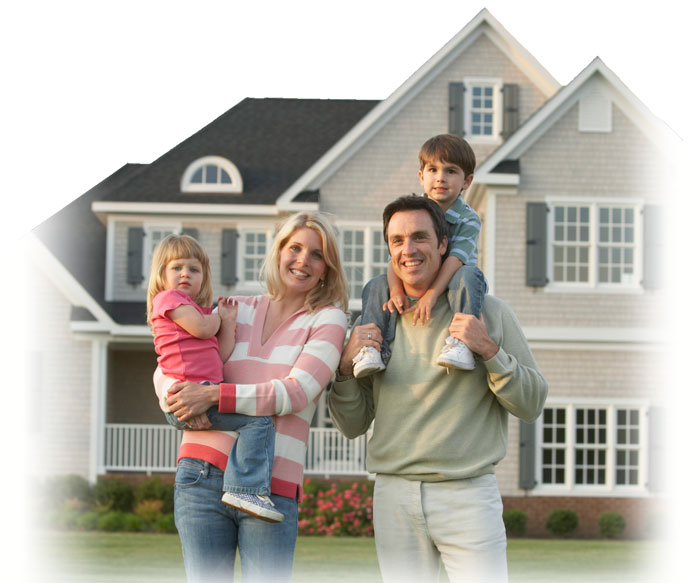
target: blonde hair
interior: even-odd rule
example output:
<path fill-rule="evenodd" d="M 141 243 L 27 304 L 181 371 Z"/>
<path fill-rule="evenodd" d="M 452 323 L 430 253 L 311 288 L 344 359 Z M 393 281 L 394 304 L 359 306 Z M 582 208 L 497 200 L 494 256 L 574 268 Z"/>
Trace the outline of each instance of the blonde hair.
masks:
<path fill-rule="evenodd" d="M 335 229 L 326 217 L 318 213 L 302 212 L 289 217 L 280 225 L 269 254 L 263 264 L 261 271 L 261 279 L 264 278 L 269 295 L 274 300 L 281 299 L 286 291 L 281 280 L 279 268 L 280 253 L 296 230 L 302 228 L 309 228 L 318 234 L 321 240 L 323 256 L 326 267 L 324 278 L 319 285 L 312 289 L 307 295 L 304 305 L 309 313 L 328 305 L 334 305 L 346 312 L 348 308 L 348 287 L 345 275 L 342 267 Z"/>
<path fill-rule="evenodd" d="M 181 259 L 196 258 L 202 265 L 202 282 L 200 290 L 194 301 L 201 307 L 210 307 L 212 303 L 212 289 L 210 265 L 208 256 L 200 244 L 192 237 L 188 235 L 168 235 L 158 244 L 153 253 L 150 271 L 147 295 L 147 322 L 151 327 L 152 301 L 157 294 L 166 289 L 164 279 L 165 268 L 170 261 Z"/>

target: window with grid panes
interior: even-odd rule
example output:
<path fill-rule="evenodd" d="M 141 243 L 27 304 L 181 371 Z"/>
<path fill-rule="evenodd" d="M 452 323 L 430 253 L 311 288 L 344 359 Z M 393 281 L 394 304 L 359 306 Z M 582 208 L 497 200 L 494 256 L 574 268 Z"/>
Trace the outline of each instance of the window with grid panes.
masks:
<path fill-rule="evenodd" d="M 495 100 L 494 89 L 494 85 L 478 84 L 480 85 L 474 85 L 470 88 L 471 94 L 471 109 L 470 116 L 471 122 L 469 130 L 472 136 L 481 136 L 490 137 L 494 135 Z"/>
<path fill-rule="evenodd" d="M 360 298 L 362 289 L 365 282 L 364 274 L 365 268 L 365 234 L 363 229 L 341 229 L 342 257 L 343 265 L 349 288 L 349 298 Z"/>
<path fill-rule="evenodd" d="M 643 428 L 644 409 L 639 407 L 565 405 L 547 407 L 543 410 L 539 449 L 541 457 L 540 483 L 545 486 L 600 487 L 610 486 L 615 488 L 643 486 L 645 448 Z"/>
<path fill-rule="evenodd" d="M 562 284 L 574 284 L 586 287 L 632 287 L 637 284 L 636 273 L 636 258 L 638 251 L 636 243 L 637 209 L 634 205 L 605 205 L 594 203 L 553 205 L 551 216 L 552 223 L 550 231 L 551 241 L 551 275 L 553 283 Z"/>
<path fill-rule="evenodd" d="M 243 267 L 243 280 L 247 283 L 254 283 L 259 281 L 260 271 L 263 262 L 268 252 L 268 237 L 267 232 L 261 231 L 246 231 L 242 233 L 243 241 L 242 263 Z"/>

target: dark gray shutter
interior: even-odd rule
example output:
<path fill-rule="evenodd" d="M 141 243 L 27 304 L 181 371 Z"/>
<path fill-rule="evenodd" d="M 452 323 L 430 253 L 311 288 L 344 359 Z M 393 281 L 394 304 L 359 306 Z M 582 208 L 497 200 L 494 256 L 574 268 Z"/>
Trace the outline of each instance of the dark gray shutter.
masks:
<path fill-rule="evenodd" d="M 662 407 L 651 407 L 648 413 L 648 421 L 649 427 L 648 431 L 649 441 L 648 447 L 649 453 L 649 469 L 648 482 L 647 486 L 649 491 L 654 493 L 663 491 L 665 486 L 664 482 L 664 478 L 666 474 L 666 449 L 665 444 L 666 410 Z"/>
<path fill-rule="evenodd" d="M 663 286 L 663 272 L 662 270 L 664 258 L 663 229 L 663 209 L 661 206 L 647 205 L 643 209 L 643 275 L 642 284 L 645 289 L 657 289 Z"/>
<path fill-rule="evenodd" d="M 135 285 L 139 284 L 144 280 L 143 269 L 143 258 L 144 234 L 144 229 L 140 227 L 129 227 L 128 232 L 127 261 L 127 283 Z"/>
<path fill-rule="evenodd" d="M 464 94 L 465 88 L 463 82 L 453 82 L 449 84 L 449 133 L 461 137 L 465 136 L 463 114 Z"/>
<path fill-rule="evenodd" d="M 519 86 L 516 84 L 505 84 L 502 89 L 503 97 L 503 129 L 501 133 L 502 137 L 507 138 L 518 128 L 519 122 Z"/>
<path fill-rule="evenodd" d="M 528 202 L 526 208 L 526 286 L 541 287 L 548 283 L 547 274 L 547 215 L 549 210 L 545 202 Z"/>
<path fill-rule="evenodd" d="M 225 285 L 234 285 L 238 280 L 236 271 L 237 247 L 237 240 L 239 236 L 237 229 L 224 229 L 222 232 L 222 267 L 221 282 Z"/>
<path fill-rule="evenodd" d="M 198 229 L 194 228 L 183 228 L 180 234 L 184 234 L 190 236 L 195 239 L 198 240 Z"/>
<path fill-rule="evenodd" d="M 535 446 L 536 442 L 535 435 L 535 423 L 529 424 L 520 420 L 520 435 L 519 458 L 519 488 L 528 490 L 532 489 L 536 486 L 535 469 Z"/>

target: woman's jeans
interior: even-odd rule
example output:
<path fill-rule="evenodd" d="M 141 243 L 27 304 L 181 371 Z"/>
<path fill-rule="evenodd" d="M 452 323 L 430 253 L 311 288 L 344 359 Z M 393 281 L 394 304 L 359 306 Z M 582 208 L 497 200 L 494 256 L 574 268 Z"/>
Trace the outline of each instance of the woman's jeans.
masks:
<path fill-rule="evenodd" d="M 223 471 L 209 463 L 196 459 L 184 458 L 179 461 L 176 475 L 174 501 L 175 521 L 180 537 L 188 583 L 213 583 L 233 581 L 235 556 L 239 550 L 243 583 L 290 582 L 297 534 L 298 505 L 296 499 L 275 495 L 270 496 L 278 511 L 285 515 L 282 523 L 269 523 L 221 503 L 223 476 Z"/>
<path fill-rule="evenodd" d="M 275 430 L 272 417 L 266 416 L 261 417 L 249 416 L 236 413 L 219 413 L 217 407 L 211 407 L 207 412 L 207 417 L 212 425 L 210 429 L 224 431 L 238 431 L 238 436 L 232 448 L 224 474 L 223 491 L 265 495 L 270 495 L 270 483 L 274 458 Z M 178 421 L 172 413 L 166 413 L 167 422 L 179 429 L 190 429 L 186 424 Z"/>
<path fill-rule="evenodd" d="M 382 332 L 381 355 L 383 362 L 387 365 L 391 355 L 391 345 L 395 335 L 396 316 L 381 308 L 389 299 L 390 295 L 386 275 L 381 275 L 372 279 L 364 286 L 362 294 L 362 305 L 361 324 L 375 323 Z M 448 285 L 448 298 L 450 307 L 453 313 L 460 312 L 480 317 L 484 299 L 488 286 L 483 273 L 478 267 L 471 265 L 464 265 L 455 272 Z"/>

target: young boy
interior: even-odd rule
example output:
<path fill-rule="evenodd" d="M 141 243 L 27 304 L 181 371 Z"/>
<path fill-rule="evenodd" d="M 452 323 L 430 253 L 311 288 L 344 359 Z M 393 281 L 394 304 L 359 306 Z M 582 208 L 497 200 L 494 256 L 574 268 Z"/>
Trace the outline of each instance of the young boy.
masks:
<path fill-rule="evenodd" d="M 400 314 L 413 310 L 413 323 L 424 322 L 429 319 L 432 310 L 442 292 L 447 290 L 451 311 L 475 315 L 479 319 L 487 286 L 483 273 L 476 267 L 477 255 L 477 242 L 481 227 L 479 215 L 463 200 L 462 193 L 472 184 L 476 161 L 473 150 L 465 140 L 448 134 L 432 137 L 424 143 L 419 154 L 420 165 L 419 178 L 426 196 L 435 201 L 443 210 L 449 226 L 447 255 L 435 280 L 427 293 L 410 308 L 411 299 L 405 293 L 401 282 L 394 274 L 390 263 L 387 276 L 382 275 L 369 281 L 363 289 L 361 324 L 375 323 L 380 329 L 383 337 L 380 354 L 375 348 L 364 346 L 353 360 L 353 375 L 359 378 L 384 370 L 391 355 L 390 345 L 395 335 L 395 318 L 390 316 L 397 310 Z M 468 347 L 458 339 L 449 335 L 436 363 L 444 367 L 472 370 L 475 366 L 474 356 Z"/>

